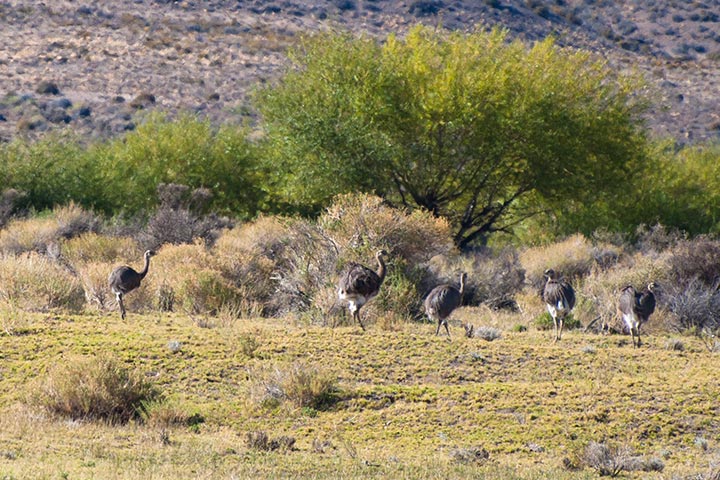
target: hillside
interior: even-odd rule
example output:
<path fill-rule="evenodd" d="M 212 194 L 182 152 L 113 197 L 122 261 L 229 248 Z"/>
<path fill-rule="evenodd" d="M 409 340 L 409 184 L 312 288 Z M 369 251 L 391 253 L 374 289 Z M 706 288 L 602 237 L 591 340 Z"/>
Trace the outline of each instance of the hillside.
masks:
<path fill-rule="evenodd" d="M 593 50 L 621 69 L 637 69 L 645 73 L 654 91 L 655 104 L 647 121 L 654 134 L 674 137 L 678 143 L 691 143 L 720 137 L 720 0 L 658 2 L 654 0 L 623 2 L 580 0 L 484 0 L 335 0 L 329 1 L 257 0 L 177 1 L 152 0 L 79 2 L 64 0 L 43 3 L 26 0 L 4 0 L 0 2 L 0 36 L 3 45 L 0 58 L 0 139 L 6 141 L 17 135 L 31 135 L 66 127 L 86 137 L 109 137 L 134 128 L 148 110 L 197 112 L 219 122 L 241 122 L 253 113 L 248 106 L 248 94 L 256 84 L 273 80 L 285 62 L 284 52 L 301 34 L 335 27 L 382 37 L 420 22 L 464 30 L 497 26 L 510 30 L 511 35 L 529 41 L 555 35 L 560 45 Z"/>

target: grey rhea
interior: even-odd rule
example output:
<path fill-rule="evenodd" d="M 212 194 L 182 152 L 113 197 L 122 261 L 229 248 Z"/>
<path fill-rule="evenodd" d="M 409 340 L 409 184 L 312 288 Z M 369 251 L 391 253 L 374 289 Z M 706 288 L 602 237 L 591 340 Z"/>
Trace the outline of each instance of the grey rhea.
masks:
<path fill-rule="evenodd" d="M 565 319 L 574 306 L 576 301 L 574 289 L 568 282 L 556 279 L 556 272 L 552 269 L 547 269 L 544 273 L 546 280 L 543 292 L 542 297 L 550 314 L 553 319 L 554 327 L 554 342 L 560 341 Z"/>
<path fill-rule="evenodd" d="M 349 264 L 344 273 L 340 277 L 338 285 L 338 296 L 340 300 L 348 302 L 348 308 L 351 314 L 357 321 L 363 330 L 365 329 L 360 317 L 360 308 L 377 295 L 384 280 L 386 275 L 386 267 L 383 258 L 388 253 L 384 250 L 378 250 L 375 256 L 378 264 L 378 268 L 377 272 L 363 265 L 354 262 Z"/>
<path fill-rule="evenodd" d="M 155 254 L 151 249 L 144 252 L 144 268 L 139 272 L 128 266 L 120 266 L 115 268 L 109 275 L 108 280 L 111 291 L 115 294 L 120 308 L 122 320 L 126 318 L 126 311 L 123 302 L 123 296 L 128 293 L 138 288 L 148 272 L 150 259 Z"/>
<path fill-rule="evenodd" d="M 628 285 L 623 288 L 620 294 L 618 308 L 621 315 L 630 332 L 633 345 L 634 348 L 640 347 L 641 343 L 639 330 L 642 324 L 648 321 L 655 309 L 656 303 L 654 292 L 656 284 L 652 281 L 643 292 L 638 292 L 632 285 Z"/>
<path fill-rule="evenodd" d="M 450 335 L 447 319 L 455 309 L 461 305 L 464 291 L 467 274 L 464 272 L 460 274 L 459 289 L 449 284 L 445 284 L 435 287 L 427 296 L 424 303 L 426 313 L 431 320 L 437 321 L 436 335 L 438 335 L 442 324 L 444 326 L 449 339 Z"/>

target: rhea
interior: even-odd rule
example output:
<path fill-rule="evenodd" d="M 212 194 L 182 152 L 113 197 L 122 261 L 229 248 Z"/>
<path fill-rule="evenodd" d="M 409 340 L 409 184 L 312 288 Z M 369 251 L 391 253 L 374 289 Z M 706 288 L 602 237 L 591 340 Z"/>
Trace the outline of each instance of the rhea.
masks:
<path fill-rule="evenodd" d="M 449 339 L 450 335 L 447 319 L 457 307 L 461 306 L 467 275 L 464 271 L 460 275 L 459 289 L 449 284 L 445 284 L 435 287 L 427 296 L 424 303 L 425 311 L 430 319 L 437 322 L 436 336 L 439 334 L 441 325 L 444 326 Z"/>
<path fill-rule="evenodd" d="M 631 285 L 627 285 L 622 289 L 619 300 L 619 310 L 622 317 L 630 332 L 634 349 L 641 346 L 640 333 L 639 331 L 642 324 L 648 321 L 650 316 L 655 311 L 656 301 L 654 291 L 656 284 L 652 281 L 643 292 L 639 292 Z"/>
<path fill-rule="evenodd" d="M 123 296 L 128 293 L 138 288 L 148 272 L 150 260 L 150 257 L 155 254 L 151 249 L 144 252 L 144 267 L 139 273 L 127 265 L 116 267 L 110 274 L 108 278 L 110 289 L 116 296 L 121 312 L 121 317 L 124 321 L 126 317 L 126 311 L 123 302 Z"/>
<path fill-rule="evenodd" d="M 553 269 L 547 269 L 544 273 L 546 280 L 542 296 L 548 311 L 553 319 L 555 336 L 554 342 L 560 341 L 561 337 L 565 318 L 574 307 L 576 299 L 573 287 L 566 280 L 558 280 L 556 273 Z"/>
<path fill-rule="evenodd" d="M 377 295 L 384 280 L 386 275 L 386 267 L 383 258 L 388 253 L 384 250 L 380 250 L 376 252 L 375 258 L 378 264 L 378 270 L 374 271 L 366 266 L 353 262 L 349 264 L 345 272 L 341 275 L 338 285 L 338 296 L 341 301 L 347 301 L 349 310 L 353 318 L 355 318 L 363 330 L 365 329 L 360 317 L 360 308 Z"/>

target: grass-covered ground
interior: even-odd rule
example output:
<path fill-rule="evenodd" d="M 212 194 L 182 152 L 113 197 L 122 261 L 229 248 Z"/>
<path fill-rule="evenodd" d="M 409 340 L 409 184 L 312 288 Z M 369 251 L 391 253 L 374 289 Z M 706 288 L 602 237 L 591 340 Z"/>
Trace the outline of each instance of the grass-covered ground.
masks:
<path fill-rule="evenodd" d="M 597 472 L 588 466 L 585 453 L 590 441 L 632 450 L 645 464 L 664 465 L 662 472 L 622 472 L 630 478 L 709 478 L 720 438 L 717 356 L 695 337 L 644 336 L 645 346 L 634 350 L 625 335 L 604 336 L 576 331 L 566 333 L 559 344 L 551 344 L 549 331 L 502 332 L 502 337 L 492 342 L 464 337 L 458 323 L 451 324 L 453 341 L 434 336 L 434 325 L 407 322 L 391 330 L 372 326 L 364 333 L 356 325 L 332 328 L 302 325 L 280 319 L 247 319 L 219 324 L 177 314 L 134 314 L 123 322 L 117 313 L 70 315 L 4 311 L 3 316 L 17 316 L 12 334 L 0 333 L 0 478 L 140 479 L 227 478 L 596 478 Z M 86 356 L 111 356 L 164 391 L 166 410 L 205 421 L 163 422 L 159 413 L 125 424 L 71 420 L 51 416 L 32 399 L 57 369 L 78 364 Z M 310 408 L 289 400 L 268 401 L 265 395 L 274 375 L 294 369 L 313 379 L 333 378 L 336 389 L 329 401 Z M 294 447 L 265 452 L 247 442 L 248 432 L 264 431 L 271 439 L 294 437 Z M 465 309 L 461 317 L 472 318 L 475 309 Z"/>

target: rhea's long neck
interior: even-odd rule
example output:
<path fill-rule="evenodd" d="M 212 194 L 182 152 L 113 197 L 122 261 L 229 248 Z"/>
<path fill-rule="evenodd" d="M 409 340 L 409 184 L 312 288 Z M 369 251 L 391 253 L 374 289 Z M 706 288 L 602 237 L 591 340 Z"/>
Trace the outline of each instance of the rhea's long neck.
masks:
<path fill-rule="evenodd" d="M 150 259 L 150 255 L 145 255 L 144 258 L 145 261 L 143 270 L 139 272 L 141 279 L 145 277 L 147 275 L 149 267 Z"/>
<path fill-rule="evenodd" d="M 384 279 L 386 275 L 386 266 L 383 260 L 381 255 L 377 255 L 376 257 L 378 264 L 378 269 L 377 274 L 380 279 L 381 283 Z"/>

